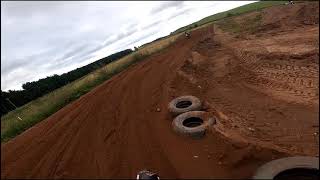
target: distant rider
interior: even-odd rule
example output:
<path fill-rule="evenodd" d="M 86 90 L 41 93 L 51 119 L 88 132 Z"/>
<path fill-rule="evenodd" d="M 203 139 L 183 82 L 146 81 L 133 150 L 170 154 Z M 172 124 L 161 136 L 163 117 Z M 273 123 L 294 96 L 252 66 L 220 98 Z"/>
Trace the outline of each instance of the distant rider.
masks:
<path fill-rule="evenodd" d="M 185 32 L 185 34 L 186 38 L 190 38 L 190 33 L 189 32 Z"/>

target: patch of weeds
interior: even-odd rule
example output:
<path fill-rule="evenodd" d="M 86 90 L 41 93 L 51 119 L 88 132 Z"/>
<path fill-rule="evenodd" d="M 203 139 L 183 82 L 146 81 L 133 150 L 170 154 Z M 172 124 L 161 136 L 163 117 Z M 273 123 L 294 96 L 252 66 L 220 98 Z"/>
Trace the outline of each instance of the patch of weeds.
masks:
<path fill-rule="evenodd" d="M 245 26 L 241 29 L 244 29 L 241 31 L 247 31 L 249 33 L 255 33 L 258 27 L 261 25 L 262 15 L 260 12 L 258 15 L 257 15 L 253 18 L 249 18 L 244 21 L 243 26 Z"/>
<path fill-rule="evenodd" d="M 224 19 L 218 22 L 217 23 L 222 30 L 236 34 L 236 37 L 240 37 L 239 33 L 255 33 L 258 27 L 260 26 L 262 18 L 262 14 L 260 12 L 259 14 L 254 17 L 255 18 L 250 17 L 245 19 L 240 23 L 238 23 L 232 18 L 230 18 Z"/>
<path fill-rule="evenodd" d="M 235 21 L 231 18 L 227 18 L 227 19 L 222 20 L 218 22 L 217 23 L 218 26 L 224 31 L 230 32 L 232 33 L 236 33 L 240 31 L 241 30 L 241 26 Z"/>

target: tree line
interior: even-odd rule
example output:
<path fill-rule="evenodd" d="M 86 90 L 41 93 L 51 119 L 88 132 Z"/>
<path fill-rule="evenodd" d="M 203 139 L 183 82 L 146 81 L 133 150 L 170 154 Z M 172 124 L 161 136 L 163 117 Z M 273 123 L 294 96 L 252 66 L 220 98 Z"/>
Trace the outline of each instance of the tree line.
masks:
<path fill-rule="evenodd" d="M 22 85 L 23 90 L 10 90 L 7 92 L 1 90 L 1 116 L 31 101 L 67 84 L 88 74 L 96 70 L 97 69 L 102 67 L 111 62 L 121 58 L 133 52 L 131 49 L 126 49 L 128 50 L 121 51 L 101 59 L 82 67 L 76 69 L 66 73 L 59 75 L 55 74 L 39 80 L 31 82 L 28 82 Z"/>

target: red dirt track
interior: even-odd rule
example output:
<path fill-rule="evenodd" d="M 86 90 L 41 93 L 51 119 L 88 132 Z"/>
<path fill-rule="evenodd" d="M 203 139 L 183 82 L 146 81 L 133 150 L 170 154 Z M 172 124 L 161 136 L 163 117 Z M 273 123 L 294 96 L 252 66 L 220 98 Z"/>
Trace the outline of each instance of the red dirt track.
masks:
<path fill-rule="evenodd" d="M 87 94 L 8 142 L 1 145 L 1 178 L 135 178 L 137 172 L 143 169 L 149 169 L 158 173 L 161 178 L 250 178 L 259 166 L 273 159 L 295 155 L 318 156 L 319 146 L 318 128 L 319 88 L 319 61 L 315 60 L 319 57 L 319 24 L 307 25 L 293 25 L 289 23 L 277 29 L 263 29 L 259 37 L 236 38 L 216 27 L 214 36 L 207 38 L 208 27 L 191 32 L 191 40 L 182 37 L 168 48 L 131 67 L 107 81 Z M 218 117 L 218 123 L 210 129 L 203 139 L 192 139 L 178 135 L 172 130 L 171 123 L 173 118 L 168 114 L 167 105 L 172 99 L 182 95 L 193 95 L 198 97 L 204 102 L 207 113 Z M 297 6 L 297 10 L 304 9 L 306 3 Z M 279 11 L 277 6 L 269 10 Z M 286 13 L 297 13 L 294 9 Z M 265 27 L 270 28 L 268 23 Z"/>

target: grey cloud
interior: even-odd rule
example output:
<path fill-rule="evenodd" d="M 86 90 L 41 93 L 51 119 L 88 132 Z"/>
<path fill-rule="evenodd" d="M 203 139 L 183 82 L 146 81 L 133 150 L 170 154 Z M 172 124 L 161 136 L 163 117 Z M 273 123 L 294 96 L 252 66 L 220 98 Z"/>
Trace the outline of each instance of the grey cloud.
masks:
<path fill-rule="evenodd" d="M 130 28 L 127 32 L 118 34 L 117 36 L 117 40 L 119 40 L 123 39 L 123 38 L 131 35 L 135 33 L 136 31 L 137 33 L 137 29 L 135 28 Z"/>
<path fill-rule="evenodd" d="M 139 24 L 139 22 L 135 22 L 137 21 L 133 22 L 130 22 L 124 26 L 126 29 L 130 29 L 128 28 L 132 29 L 130 28 L 136 28 Z"/>
<path fill-rule="evenodd" d="M 4 74 L 9 73 L 15 69 L 18 68 L 25 67 L 29 65 L 33 65 L 39 63 L 40 58 L 38 57 L 44 57 L 42 56 L 47 55 L 48 52 L 40 52 L 42 53 L 38 53 L 27 56 L 23 58 L 14 59 L 6 60 L 1 60 L 7 62 L 5 63 L 1 63 L 1 74 Z"/>
<path fill-rule="evenodd" d="M 178 16 L 182 15 L 191 11 L 193 9 L 189 8 L 188 9 L 184 9 L 180 11 L 177 11 L 168 17 L 167 20 L 169 20 L 173 19 Z"/>
<path fill-rule="evenodd" d="M 58 57 L 55 58 L 50 65 L 53 69 L 57 69 L 61 67 L 67 66 L 71 64 L 81 63 L 84 60 L 86 60 L 86 58 L 90 58 L 94 56 L 93 53 L 103 48 L 104 47 L 100 44 L 96 44 L 90 43 L 92 44 L 82 44 L 75 46 L 71 47 L 70 50 L 63 54 Z"/>
<path fill-rule="evenodd" d="M 135 27 L 130 28 L 127 32 L 123 33 L 119 33 L 115 35 L 115 38 L 109 38 L 113 36 L 108 37 L 101 46 L 108 46 L 108 45 L 116 42 L 122 40 L 122 39 L 132 35 L 137 32 L 138 32 L 137 28 Z"/>
<path fill-rule="evenodd" d="M 1 1 L 1 73 L 2 79 L 1 88 L 8 89 L 16 88 L 16 85 L 19 84 L 56 73 L 63 73 L 93 61 L 98 57 L 114 53 L 119 50 L 122 50 L 138 43 L 142 43 L 166 35 L 183 24 L 191 23 L 200 17 L 196 14 L 188 15 L 190 11 L 194 12 L 196 4 L 201 2 L 191 2 L 185 3 L 180 1 L 170 2 L 154 2 L 134 3 L 125 2 L 83 1 L 79 2 L 73 1 L 52 1 L 48 2 L 40 1 L 35 2 L 27 1 Z M 179 21 L 174 21 L 178 15 L 180 17 L 184 14 L 187 14 L 186 18 L 180 18 Z M 210 3 L 207 2 L 204 10 L 213 11 L 209 7 Z M 151 10 L 145 7 L 156 7 Z M 143 3 L 150 3 L 148 6 Z M 137 28 L 142 26 L 141 30 Z"/>
<path fill-rule="evenodd" d="M 2 62 L 1 73 L 5 78 L 9 75 L 12 80 L 15 76 L 17 81 L 21 82 L 19 77 L 13 73 L 16 69 L 23 69 L 35 73 L 28 78 L 37 77 L 36 73 L 42 74 L 43 70 L 50 72 L 66 66 L 72 66 L 76 64 L 83 63 L 88 58 L 92 58 L 94 53 L 107 46 L 129 37 L 138 32 L 137 26 L 141 23 L 137 20 L 133 20 L 123 26 L 125 31 L 120 33 L 115 23 L 109 25 L 110 22 L 102 23 L 113 13 L 114 9 L 107 11 L 99 5 L 104 2 L 91 4 L 93 8 L 89 11 L 87 6 L 88 2 L 30 2 L 1 2 L 1 19 L 4 20 L 4 24 L 1 28 L 1 33 L 6 34 L 1 40 L 1 50 L 6 55 L 5 59 L 1 57 Z M 90 32 L 83 31 L 80 26 L 84 24 L 90 26 L 97 30 Z M 150 35 L 145 33 L 144 37 L 138 36 L 132 39 L 127 43 L 135 43 Z M 143 29 L 146 30 L 161 23 L 156 21 L 148 25 Z M 176 5 L 181 3 L 167 3 L 167 5 L 161 5 L 162 8 Z M 7 81 L 9 87 L 14 83 Z M 102 38 L 109 36 L 104 42 Z M 111 14 L 107 14 L 111 10 Z M 88 15 L 92 16 L 89 19 Z"/>
<path fill-rule="evenodd" d="M 104 47 L 100 45 L 86 45 L 86 47 L 82 49 L 82 51 L 77 53 L 71 57 L 75 58 L 79 58 L 85 55 L 90 55 L 95 52 L 101 49 L 102 48 Z"/>
<path fill-rule="evenodd" d="M 66 51 L 65 53 L 54 59 L 57 59 L 54 61 L 64 61 L 64 60 L 69 58 L 80 52 L 82 52 L 80 51 L 87 47 L 87 44 L 79 44 L 81 45 L 72 46 L 74 47 L 70 46 L 72 47 L 68 46 L 70 47 L 65 47 Z"/>
<path fill-rule="evenodd" d="M 141 35 L 141 36 L 136 38 L 136 40 L 130 42 L 122 46 L 125 47 L 130 46 L 144 39 L 146 39 L 151 36 L 157 33 L 156 30 L 152 30 L 154 31 L 150 31 L 149 33 L 145 33 Z"/>
<path fill-rule="evenodd" d="M 31 80 L 32 79 L 34 79 L 34 74 L 26 73 L 18 73 L 12 74 L 12 73 L 10 74 L 6 74 L 5 76 L 1 76 L 1 88 L 2 90 L 6 90 L 8 87 L 9 82 L 10 84 L 10 86 L 13 87 L 15 87 L 15 89 L 22 89 L 22 84 Z M 9 88 L 11 89 L 13 88 Z"/>
<path fill-rule="evenodd" d="M 56 48 L 51 50 L 26 56 L 22 58 L 8 60 L 3 63 L 1 67 L 1 74 L 4 74 L 9 73 L 15 69 L 18 68 L 24 67 L 25 68 L 34 67 L 39 67 L 45 64 L 47 66 L 57 67 L 61 67 L 68 64 L 77 62 L 82 60 L 82 56 L 89 54 L 90 55 L 98 50 L 102 48 L 101 44 L 82 44 L 70 46 L 67 43 L 67 46 L 63 47 Z M 59 55 L 55 55 L 58 53 L 63 53 Z M 66 50 L 68 51 L 62 51 L 64 50 L 62 49 Z"/>
<path fill-rule="evenodd" d="M 163 11 L 164 10 L 168 8 L 174 7 L 178 8 L 184 5 L 182 4 L 185 2 L 181 1 L 167 1 L 169 2 L 165 2 L 161 4 L 161 5 L 154 8 L 149 12 L 152 14 L 156 14 Z"/>
<path fill-rule="evenodd" d="M 31 16 L 40 13 L 44 13 L 49 11 L 53 11 L 64 5 L 64 4 L 57 2 L 51 1 L 39 1 L 35 2 L 29 1 L 22 1 L 18 3 L 14 2 L 6 1 L 8 2 L 1 3 L 1 6 L 4 6 L 3 10 L 2 8 L 3 13 L 9 16 L 14 17 L 22 17 Z"/>
<path fill-rule="evenodd" d="M 6 72 L 4 77 L 2 77 L 2 80 L 6 81 L 5 82 L 5 83 L 14 82 L 14 84 L 12 83 L 12 86 L 17 86 L 17 85 L 25 83 L 35 79 L 44 78 L 48 76 L 52 75 L 52 73 L 47 73 L 50 72 L 58 71 L 62 68 L 64 68 L 70 66 L 76 66 L 84 61 L 93 57 L 95 56 L 91 53 L 78 57 L 80 56 L 71 57 L 69 61 L 61 61 L 61 62 L 57 64 L 47 63 L 43 63 L 44 59 L 40 59 L 44 56 L 38 55 L 31 56 L 27 58 L 19 64 L 12 64 L 11 66 L 15 68 L 10 68 L 10 72 Z M 23 68 L 25 72 L 26 73 L 16 73 L 16 70 Z M 1 88 L 6 89 L 6 85 L 1 84 Z M 27 72 L 32 72 L 35 71 L 39 73 L 33 74 Z M 12 61 L 15 62 L 20 62 L 18 61 Z M 89 50 L 86 51 L 89 52 Z"/>
<path fill-rule="evenodd" d="M 5 74 L 9 73 L 14 69 L 18 67 L 20 67 L 25 65 L 29 62 L 27 61 L 12 61 L 9 63 L 4 63 L 6 64 L 2 63 L 1 66 L 1 74 Z M 1 61 L 7 61 L 9 60 L 4 60 L 4 59 Z"/>
<path fill-rule="evenodd" d="M 48 66 L 44 69 L 53 70 L 58 70 L 64 67 L 67 67 L 71 65 L 72 66 L 78 66 L 76 65 L 80 64 L 85 61 L 94 57 L 95 56 L 91 53 L 92 54 L 87 54 L 83 56 L 79 57 L 80 56 L 72 57 L 71 56 L 70 60 L 61 62 L 62 63 L 50 66 Z"/>
<path fill-rule="evenodd" d="M 162 20 L 157 20 L 159 21 L 156 21 L 141 28 L 144 30 L 148 29 L 159 24 L 163 22 Z"/>
<path fill-rule="evenodd" d="M 111 44 L 116 41 L 117 41 L 117 36 L 110 36 L 107 38 L 106 39 L 103 43 L 104 46 Z"/>

